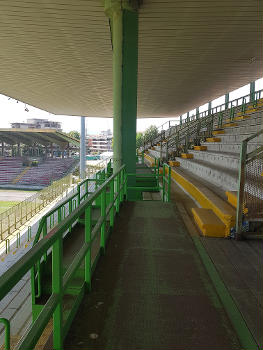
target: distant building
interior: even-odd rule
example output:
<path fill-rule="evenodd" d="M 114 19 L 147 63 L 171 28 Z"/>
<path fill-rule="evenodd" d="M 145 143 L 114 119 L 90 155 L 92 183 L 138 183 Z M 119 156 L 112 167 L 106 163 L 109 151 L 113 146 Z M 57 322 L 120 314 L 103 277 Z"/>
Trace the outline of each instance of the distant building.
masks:
<path fill-rule="evenodd" d="M 41 129 L 55 129 L 59 131 L 62 131 L 61 123 L 59 122 L 54 121 L 50 121 L 46 119 L 42 119 L 35 118 L 31 119 L 27 119 L 27 122 L 19 122 L 11 123 L 11 127 L 13 128 L 28 129 L 36 129 L 34 128 Z"/>
<path fill-rule="evenodd" d="M 98 135 L 91 135 L 87 136 L 87 141 L 86 143 L 88 147 L 88 149 L 90 153 L 94 153 L 111 152 L 112 150 L 112 141 L 113 137 L 112 133 L 110 129 L 109 129 L 105 131 L 100 132 L 102 133 Z"/>

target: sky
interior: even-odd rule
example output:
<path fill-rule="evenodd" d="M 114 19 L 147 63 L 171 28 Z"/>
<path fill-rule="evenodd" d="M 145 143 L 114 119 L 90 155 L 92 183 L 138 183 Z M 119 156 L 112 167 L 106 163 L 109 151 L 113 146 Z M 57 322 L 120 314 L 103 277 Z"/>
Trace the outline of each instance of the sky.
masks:
<path fill-rule="evenodd" d="M 61 122 L 63 131 L 68 132 L 72 130 L 76 130 L 80 131 L 80 117 L 70 116 L 54 115 L 47 112 L 15 100 L 4 95 L 0 95 L 0 104 L 1 108 L 0 121 L 0 128 L 7 128 L 11 127 L 10 123 L 15 122 L 22 122 L 29 118 L 43 118 L 55 121 Z M 97 134 L 105 130 L 114 128 L 112 118 L 90 118 L 86 117 L 86 130 L 88 134 Z M 137 119 L 137 131 L 143 132 L 145 129 L 151 125 L 159 126 L 170 120 L 175 120 L 179 118 L 177 115 L 173 118 L 153 118 Z M 230 92 L 230 101 L 243 95 L 249 94 L 249 85 L 246 85 L 236 90 Z M 224 103 L 224 95 L 211 102 L 213 107 Z M 263 78 L 257 80 L 255 88 L 257 90 L 263 89 Z M 208 108 L 208 104 L 199 107 L 199 111 L 202 112 Z M 190 115 L 195 114 L 195 110 L 190 111 Z M 182 118 L 186 117 L 185 113 Z M 24 110 L 27 108 L 28 112 Z"/>

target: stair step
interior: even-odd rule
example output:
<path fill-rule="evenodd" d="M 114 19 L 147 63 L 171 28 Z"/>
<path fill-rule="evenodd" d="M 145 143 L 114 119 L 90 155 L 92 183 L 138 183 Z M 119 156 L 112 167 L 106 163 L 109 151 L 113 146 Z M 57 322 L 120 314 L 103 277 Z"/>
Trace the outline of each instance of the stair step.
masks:
<path fill-rule="evenodd" d="M 207 137 L 206 142 L 220 142 L 221 140 L 221 138 L 213 137 L 212 138 L 208 138 Z"/>
<path fill-rule="evenodd" d="M 169 165 L 172 167 L 176 167 L 180 166 L 180 162 L 178 161 L 169 161 Z"/>
<path fill-rule="evenodd" d="M 194 150 L 199 151 L 206 151 L 207 150 L 207 146 L 194 146 Z"/>
<path fill-rule="evenodd" d="M 199 182 L 197 176 L 193 177 L 193 174 L 189 175 L 187 171 L 179 169 L 172 169 L 171 174 L 172 178 L 181 186 L 198 202 L 200 206 L 206 209 L 211 209 L 222 221 L 225 225 L 225 235 L 228 235 L 230 232 L 230 228 L 234 226 L 235 224 L 236 210 L 225 200 L 218 196 L 215 192 L 210 190 L 207 186 L 202 183 L 202 177 Z"/>
<path fill-rule="evenodd" d="M 194 217 L 194 219 L 204 236 L 215 237 L 225 237 L 226 235 L 226 227 L 225 225 L 211 209 L 199 208 L 192 208 L 192 212 Z"/>
<path fill-rule="evenodd" d="M 214 135 L 223 134 L 225 134 L 225 131 L 223 130 L 215 130 L 211 133 Z"/>
<path fill-rule="evenodd" d="M 190 159 L 194 158 L 193 157 L 193 154 L 189 153 L 182 153 L 181 156 L 181 158 Z"/>
<path fill-rule="evenodd" d="M 232 123 L 227 123 L 223 124 L 223 127 L 232 127 L 240 125 L 238 123 L 230 122 Z"/>
<path fill-rule="evenodd" d="M 236 121 L 240 120 L 244 120 L 250 118 L 250 116 L 248 115 L 240 115 L 242 116 L 235 117 L 234 120 Z"/>

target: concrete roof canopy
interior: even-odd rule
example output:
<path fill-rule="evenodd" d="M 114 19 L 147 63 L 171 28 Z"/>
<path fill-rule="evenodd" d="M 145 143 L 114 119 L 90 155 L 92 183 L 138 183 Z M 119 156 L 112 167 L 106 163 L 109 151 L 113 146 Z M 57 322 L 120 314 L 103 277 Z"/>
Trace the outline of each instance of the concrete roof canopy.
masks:
<path fill-rule="evenodd" d="M 41 144 L 45 146 L 49 146 L 52 143 L 59 145 L 63 148 L 67 147 L 69 143 L 79 147 L 80 141 L 70 136 L 55 129 L 31 129 L 9 128 L 0 128 L 0 137 L 1 141 L 3 141 L 8 144 L 13 144 L 22 143 L 28 145 L 32 145 L 35 143 Z"/>
<path fill-rule="evenodd" d="M 138 77 L 138 117 L 172 117 L 182 114 L 215 98 L 258 78 L 263 75 L 262 48 L 262 26 L 263 2 L 259 0 L 222 0 L 218 1 L 200 0 L 164 0 L 144 0 L 139 12 L 139 54 Z M 1 56 L 0 75 L 0 93 L 6 95 L 55 114 L 70 115 L 80 115 L 92 117 L 112 117 L 112 51 L 109 21 L 104 12 L 102 0 L 50 0 L 40 1 L 18 0 L 2 0 L 0 6 L 0 36 Z"/>

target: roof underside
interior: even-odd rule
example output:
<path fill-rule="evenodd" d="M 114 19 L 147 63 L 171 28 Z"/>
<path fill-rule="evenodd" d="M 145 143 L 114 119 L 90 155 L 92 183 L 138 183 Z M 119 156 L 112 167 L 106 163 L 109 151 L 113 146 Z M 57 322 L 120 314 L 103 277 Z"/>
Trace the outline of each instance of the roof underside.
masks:
<path fill-rule="evenodd" d="M 0 129 L 0 139 L 7 144 L 13 145 L 18 143 L 22 143 L 28 145 L 33 145 L 36 143 L 46 146 L 48 146 L 52 143 L 59 145 L 63 148 L 67 147 L 69 143 L 72 145 L 79 146 L 80 142 L 77 140 L 65 134 L 54 129 L 23 129 L 15 128 L 7 129 L 3 128 L 5 129 Z"/>
<path fill-rule="evenodd" d="M 138 79 L 138 117 L 172 117 L 182 114 L 223 94 L 263 76 L 262 47 L 262 1 L 258 0 L 188 0 L 184 1 L 174 0 L 144 0 L 143 5 L 139 12 L 139 56 Z M 46 0 L 42 1 L 16 0 L 1 0 L 0 7 L 0 93 L 13 97 L 24 102 L 55 114 L 74 115 L 82 115 L 92 117 L 112 117 L 112 53 L 109 24 L 100 0 Z"/>

